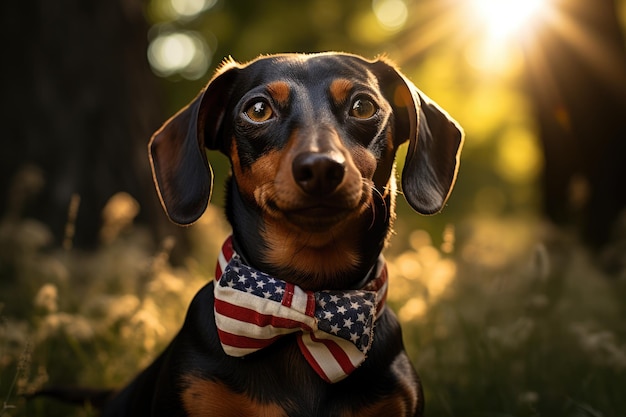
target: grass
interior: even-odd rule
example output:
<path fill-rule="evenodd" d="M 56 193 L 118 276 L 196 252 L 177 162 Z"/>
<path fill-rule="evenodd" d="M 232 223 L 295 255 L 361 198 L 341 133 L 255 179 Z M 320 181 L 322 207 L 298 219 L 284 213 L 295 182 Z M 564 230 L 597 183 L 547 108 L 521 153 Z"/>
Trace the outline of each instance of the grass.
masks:
<path fill-rule="evenodd" d="M 433 236 L 404 222 L 401 216 L 391 248 L 387 251 L 391 280 L 389 302 L 403 323 L 406 347 L 424 382 L 428 416 L 491 417 L 520 416 L 613 417 L 626 416 L 626 302 L 626 272 L 606 274 L 597 265 L 596 258 L 567 234 L 549 228 L 532 218 L 471 218 L 445 228 L 443 236 Z M 119 387 L 153 359 L 180 328 L 190 297 L 213 276 L 214 260 L 228 228 L 219 209 L 213 207 L 192 230 L 195 250 L 182 266 L 173 267 L 167 258 L 173 242 L 152 250 L 142 230 L 132 225 L 133 212 L 122 198 L 110 208 L 111 217 L 101 249 L 90 254 L 71 249 L 52 249 L 47 228 L 29 219 L 0 222 L 0 392 L 1 417 L 92 416 L 96 413 L 88 407 L 71 407 L 44 399 L 27 400 L 23 395 L 45 386 L 77 385 L 93 387 Z"/>

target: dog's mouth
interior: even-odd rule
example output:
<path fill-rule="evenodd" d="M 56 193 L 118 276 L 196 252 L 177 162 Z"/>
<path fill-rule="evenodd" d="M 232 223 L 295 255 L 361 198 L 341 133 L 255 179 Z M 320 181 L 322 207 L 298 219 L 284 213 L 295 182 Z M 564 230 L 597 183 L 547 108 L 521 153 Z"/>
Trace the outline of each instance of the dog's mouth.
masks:
<path fill-rule="evenodd" d="M 322 228 L 325 225 L 332 225 L 340 222 L 348 217 L 357 210 L 355 207 L 336 203 L 320 202 L 304 204 L 295 204 L 291 205 L 279 204 L 272 200 L 266 202 L 265 206 L 268 213 L 273 217 L 287 221 L 295 225 L 300 225 L 309 227 L 317 225 Z"/>
<path fill-rule="evenodd" d="M 287 205 L 285 201 L 276 202 L 276 200 L 266 201 L 266 212 L 272 217 L 279 221 L 282 221 L 297 229 L 309 232 L 323 232 L 341 225 L 360 215 L 363 211 L 367 209 L 369 199 L 368 195 L 364 193 L 360 193 L 359 197 L 347 198 L 327 198 L 323 200 L 307 201 L 290 201 Z"/>
<path fill-rule="evenodd" d="M 324 230 L 332 227 L 340 223 L 349 217 L 354 211 L 354 209 L 334 207 L 333 206 L 319 205 L 284 211 L 283 214 L 287 221 L 302 228 L 309 230 Z"/>

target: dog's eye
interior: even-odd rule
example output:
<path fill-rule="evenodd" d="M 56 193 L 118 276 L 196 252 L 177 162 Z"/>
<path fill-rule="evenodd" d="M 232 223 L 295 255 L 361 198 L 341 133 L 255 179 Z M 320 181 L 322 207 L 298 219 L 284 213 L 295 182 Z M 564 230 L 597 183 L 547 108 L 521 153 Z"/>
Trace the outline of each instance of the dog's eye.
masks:
<path fill-rule="evenodd" d="M 378 109 L 375 103 L 371 100 L 367 98 L 357 98 L 352 104 L 350 111 L 350 116 L 360 119 L 368 119 L 375 115 Z"/>
<path fill-rule="evenodd" d="M 245 113 L 250 120 L 254 122 L 259 123 L 264 122 L 268 120 L 273 117 L 273 112 L 271 106 L 267 102 L 263 101 L 256 101 L 245 110 Z"/>

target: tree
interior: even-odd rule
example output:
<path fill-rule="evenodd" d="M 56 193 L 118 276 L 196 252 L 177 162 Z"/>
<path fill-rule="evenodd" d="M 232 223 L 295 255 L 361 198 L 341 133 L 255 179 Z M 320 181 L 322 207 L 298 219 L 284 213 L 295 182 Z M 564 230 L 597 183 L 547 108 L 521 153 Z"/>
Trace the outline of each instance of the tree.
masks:
<path fill-rule="evenodd" d="M 146 145 L 151 134 L 162 121 L 157 83 L 149 68 L 146 57 L 148 25 L 144 16 L 144 3 L 140 0 L 35 0 L 26 2 L 9 2 L 3 5 L 0 20 L 0 32 L 5 45 L 2 73 L 3 82 L 1 122 L 3 129 L 0 157 L 0 214 L 31 216 L 44 222 L 54 234 L 57 243 L 61 243 L 65 235 L 69 208 L 74 195 L 80 198 L 75 224 L 74 246 L 93 247 L 98 241 L 102 210 L 108 199 L 117 192 L 126 191 L 140 203 L 141 211 L 136 221 L 150 225 L 155 238 L 175 232 L 161 211 L 151 179 L 147 157 Z M 25 169 L 36 170 L 44 181 L 42 189 L 30 201 L 18 203 L 20 192 L 10 188 L 17 173 Z"/>
<path fill-rule="evenodd" d="M 616 16 L 614 0 L 560 0 L 555 2 L 556 13 L 545 20 L 536 35 L 527 43 L 527 87 L 535 108 L 545 155 L 544 194 L 545 211 L 552 220 L 559 224 L 576 224 L 585 240 L 593 246 L 601 246 L 609 241 L 612 229 L 620 213 L 626 205 L 626 194 L 623 190 L 626 177 L 626 126 L 623 121 L 626 114 L 626 51 L 623 34 Z"/>

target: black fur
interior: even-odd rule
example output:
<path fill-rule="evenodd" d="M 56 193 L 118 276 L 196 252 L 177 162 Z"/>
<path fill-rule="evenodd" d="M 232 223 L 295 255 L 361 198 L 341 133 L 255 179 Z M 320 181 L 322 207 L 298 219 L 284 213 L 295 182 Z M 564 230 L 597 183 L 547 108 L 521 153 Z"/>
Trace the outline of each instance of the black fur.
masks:
<path fill-rule="evenodd" d="M 284 54 L 260 58 L 248 64 L 226 63 L 196 99 L 156 131 L 149 148 L 155 181 L 164 209 L 173 222 L 189 225 L 206 210 L 212 187 L 212 172 L 204 148 L 219 150 L 230 158 L 234 173 L 227 185 L 226 213 L 233 230 L 235 249 L 255 268 L 312 290 L 358 288 L 387 243 L 395 215 L 395 154 L 401 143 L 410 142 L 402 178 L 404 194 L 411 206 L 423 214 L 434 214 L 444 206 L 455 180 L 463 135 L 460 127 L 386 60 L 368 61 L 355 55 L 329 53 L 313 55 Z M 193 299 L 182 329 L 163 354 L 105 407 L 103 416 L 210 416 L 227 403 L 229 409 L 218 412 L 236 416 L 256 416 L 256 408 L 270 407 L 270 414 L 290 417 L 379 415 L 422 416 L 424 403 L 421 384 L 405 352 L 399 322 L 387 307 L 377 320 L 373 345 L 364 363 L 346 379 L 333 384 L 326 383 L 311 369 L 297 347 L 294 336 L 286 336 L 269 347 L 240 359 L 224 354 L 216 332 L 213 305 L 213 283 L 209 283 Z M 252 121 L 245 111 L 260 100 L 272 109 L 269 120 Z M 301 155 L 324 158 L 322 173 L 311 171 L 313 186 L 308 183 L 309 165 L 301 166 Z M 198 387 L 226 387 L 222 398 L 214 398 Z M 352 110 L 371 105 L 376 110 L 361 117 Z M 326 254 L 335 255 L 336 247 L 346 251 L 345 266 L 341 256 L 329 259 Z M 257 190 L 270 183 L 268 198 L 257 196 Z M 280 247 L 297 243 L 300 247 Z M 197 404 L 207 407 L 196 411 Z"/>

